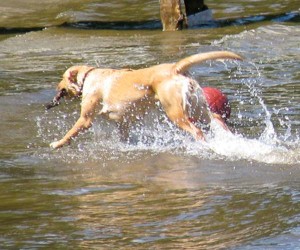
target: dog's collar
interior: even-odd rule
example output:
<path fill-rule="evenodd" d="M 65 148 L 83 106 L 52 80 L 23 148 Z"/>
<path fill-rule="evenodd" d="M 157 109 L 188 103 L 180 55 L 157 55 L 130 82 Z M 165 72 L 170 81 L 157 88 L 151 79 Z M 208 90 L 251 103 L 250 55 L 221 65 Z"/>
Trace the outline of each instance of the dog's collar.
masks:
<path fill-rule="evenodd" d="M 83 87 L 84 87 L 84 83 L 90 72 L 96 69 L 96 68 L 93 67 L 89 69 L 84 75 L 81 82 L 78 82 L 78 94 L 79 96 L 82 95 Z"/>

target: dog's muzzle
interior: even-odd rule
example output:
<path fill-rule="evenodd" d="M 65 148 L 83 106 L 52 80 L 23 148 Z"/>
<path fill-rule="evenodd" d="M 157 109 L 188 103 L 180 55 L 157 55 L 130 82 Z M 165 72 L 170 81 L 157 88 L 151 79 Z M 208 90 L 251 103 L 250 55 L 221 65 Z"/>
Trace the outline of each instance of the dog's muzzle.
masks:
<path fill-rule="evenodd" d="M 45 107 L 48 111 L 49 109 L 59 105 L 59 100 L 63 97 L 67 95 L 67 91 L 64 89 L 60 91 L 57 94 L 50 103 L 46 104 Z"/>

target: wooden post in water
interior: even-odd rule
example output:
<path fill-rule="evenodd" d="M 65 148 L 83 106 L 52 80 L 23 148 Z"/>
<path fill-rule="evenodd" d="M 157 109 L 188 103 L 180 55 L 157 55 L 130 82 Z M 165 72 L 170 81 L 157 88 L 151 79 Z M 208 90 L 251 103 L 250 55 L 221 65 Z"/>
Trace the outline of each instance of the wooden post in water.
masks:
<path fill-rule="evenodd" d="M 189 16 L 192 14 L 194 20 L 190 22 L 198 25 L 202 17 L 197 16 L 195 17 L 193 16 L 203 11 L 208 10 L 208 7 L 204 4 L 204 0 L 184 0 L 185 9 L 186 15 L 183 14 L 181 9 L 180 0 L 160 0 L 160 12 L 161 20 L 163 27 L 163 31 L 172 31 L 182 29 L 183 27 L 187 27 L 189 24 Z M 211 18 L 211 13 L 206 13 L 206 18 Z"/>
<path fill-rule="evenodd" d="M 160 0 L 160 14 L 163 27 L 163 31 L 172 31 L 182 29 L 183 21 L 183 15 L 181 10 L 180 1 L 181 0 Z"/>

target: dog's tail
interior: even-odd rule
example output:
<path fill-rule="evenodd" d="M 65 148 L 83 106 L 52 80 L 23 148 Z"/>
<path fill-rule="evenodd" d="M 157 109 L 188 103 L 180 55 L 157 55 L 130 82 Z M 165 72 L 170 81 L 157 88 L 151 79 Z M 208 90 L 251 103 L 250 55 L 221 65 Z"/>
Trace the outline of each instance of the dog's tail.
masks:
<path fill-rule="evenodd" d="M 177 74 L 183 74 L 191 67 L 197 64 L 199 64 L 207 60 L 227 59 L 239 60 L 243 60 L 242 57 L 232 52 L 226 51 L 211 51 L 213 52 L 202 53 L 190 56 L 190 57 L 185 58 L 174 64 L 174 73 Z"/>

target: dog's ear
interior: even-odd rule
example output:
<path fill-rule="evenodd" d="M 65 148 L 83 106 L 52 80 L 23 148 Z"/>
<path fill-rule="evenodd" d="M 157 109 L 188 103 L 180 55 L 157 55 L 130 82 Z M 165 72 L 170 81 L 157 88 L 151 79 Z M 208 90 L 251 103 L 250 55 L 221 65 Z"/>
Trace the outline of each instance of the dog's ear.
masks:
<path fill-rule="evenodd" d="M 70 70 L 68 73 L 68 74 L 67 78 L 70 83 L 77 83 L 78 70 Z"/>
<path fill-rule="evenodd" d="M 68 72 L 67 73 L 67 81 L 68 83 L 66 87 L 67 92 L 69 97 L 73 97 L 78 96 L 81 94 L 81 90 L 80 85 L 78 78 L 79 70 L 77 69 L 73 69 Z"/>
<path fill-rule="evenodd" d="M 58 92 L 64 89 L 67 90 L 70 84 L 71 85 L 73 83 L 77 84 L 77 80 L 78 70 L 76 69 L 69 68 L 63 75 L 63 77 L 61 81 L 58 84 L 56 89 Z"/>

